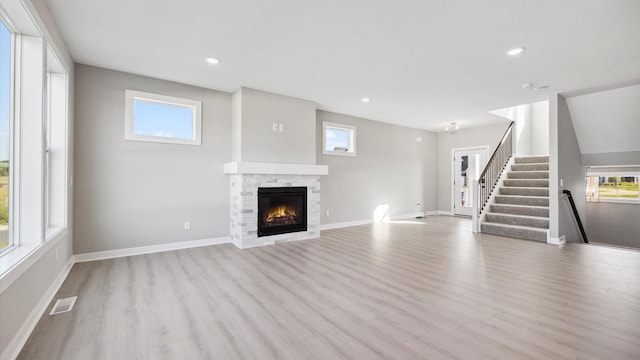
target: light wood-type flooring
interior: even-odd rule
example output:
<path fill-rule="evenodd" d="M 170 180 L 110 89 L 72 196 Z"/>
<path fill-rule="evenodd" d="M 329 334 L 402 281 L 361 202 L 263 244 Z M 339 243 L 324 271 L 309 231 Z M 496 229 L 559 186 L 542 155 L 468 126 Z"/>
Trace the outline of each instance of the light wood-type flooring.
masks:
<path fill-rule="evenodd" d="M 562 247 L 483 234 L 471 234 L 469 220 L 435 215 L 424 220 L 404 221 L 323 231 L 320 239 L 242 250 L 229 244 L 76 264 L 56 297 L 79 296 L 73 312 L 54 316 L 44 315 L 18 358 L 23 359 L 437 359 L 640 359 L 640 252 L 592 245 L 568 244 Z"/>

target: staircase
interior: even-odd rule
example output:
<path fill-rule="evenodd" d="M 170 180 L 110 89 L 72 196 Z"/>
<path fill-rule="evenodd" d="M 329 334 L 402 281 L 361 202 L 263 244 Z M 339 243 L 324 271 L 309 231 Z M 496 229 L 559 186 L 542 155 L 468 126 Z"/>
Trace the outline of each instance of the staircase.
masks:
<path fill-rule="evenodd" d="M 549 156 L 536 156 L 534 157 L 516 157 L 512 166 L 493 200 L 485 217 L 481 224 L 481 232 L 497 235 L 536 241 L 547 242 L 549 223 Z"/>

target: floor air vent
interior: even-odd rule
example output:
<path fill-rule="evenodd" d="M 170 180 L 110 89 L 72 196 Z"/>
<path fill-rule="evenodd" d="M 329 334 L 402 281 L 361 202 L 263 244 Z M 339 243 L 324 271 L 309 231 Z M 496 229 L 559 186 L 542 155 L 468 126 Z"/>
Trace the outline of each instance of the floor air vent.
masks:
<path fill-rule="evenodd" d="M 54 305 L 49 315 L 54 315 L 62 313 L 71 311 L 77 299 L 77 295 L 72 297 L 58 299 Z"/>

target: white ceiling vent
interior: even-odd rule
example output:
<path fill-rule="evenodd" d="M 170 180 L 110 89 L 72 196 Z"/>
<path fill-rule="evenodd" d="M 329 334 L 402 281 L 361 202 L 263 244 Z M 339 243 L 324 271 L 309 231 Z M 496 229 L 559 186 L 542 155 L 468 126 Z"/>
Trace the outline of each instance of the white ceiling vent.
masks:
<path fill-rule="evenodd" d="M 52 309 L 49 315 L 54 315 L 62 313 L 71 311 L 77 299 L 77 295 L 72 297 L 58 299 L 52 308 Z"/>

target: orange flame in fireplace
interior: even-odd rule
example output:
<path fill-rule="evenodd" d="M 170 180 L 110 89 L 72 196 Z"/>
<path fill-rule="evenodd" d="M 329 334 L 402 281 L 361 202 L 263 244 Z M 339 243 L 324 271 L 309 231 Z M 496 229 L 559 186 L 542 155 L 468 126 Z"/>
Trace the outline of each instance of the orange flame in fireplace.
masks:
<path fill-rule="evenodd" d="M 296 215 L 296 211 L 289 207 L 282 205 L 274 208 L 267 212 L 266 217 L 266 223 L 275 222 L 282 222 L 295 221 Z"/>

